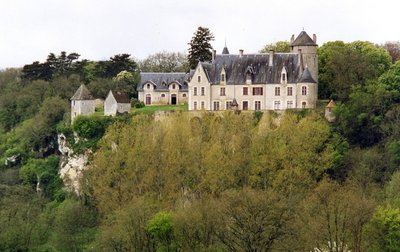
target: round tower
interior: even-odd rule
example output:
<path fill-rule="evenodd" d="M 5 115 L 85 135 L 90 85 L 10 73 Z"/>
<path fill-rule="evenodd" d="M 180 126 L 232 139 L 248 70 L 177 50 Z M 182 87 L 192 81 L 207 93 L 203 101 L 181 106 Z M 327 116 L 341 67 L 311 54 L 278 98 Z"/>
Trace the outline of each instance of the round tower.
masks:
<path fill-rule="evenodd" d="M 298 53 L 300 58 L 301 70 L 304 70 L 307 65 L 313 79 L 318 83 L 318 63 L 317 50 L 318 46 L 316 43 L 317 38 L 314 33 L 312 38 L 303 30 L 295 39 L 293 34 L 291 40 L 291 45 L 292 53 Z"/>

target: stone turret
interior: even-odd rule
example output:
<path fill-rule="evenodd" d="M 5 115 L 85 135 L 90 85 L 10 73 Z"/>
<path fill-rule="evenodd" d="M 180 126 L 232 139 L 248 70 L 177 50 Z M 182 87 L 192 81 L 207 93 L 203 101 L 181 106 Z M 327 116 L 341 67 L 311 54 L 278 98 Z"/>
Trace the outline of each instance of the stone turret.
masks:
<path fill-rule="evenodd" d="M 95 111 L 95 100 L 91 93 L 90 92 L 84 84 L 82 84 L 71 98 L 71 122 L 79 115 L 89 115 L 94 113 Z"/>
<path fill-rule="evenodd" d="M 318 46 L 316 43 L 316 39 L 317 39 L 315 34 L 313 35 L 313 39 L 304 31 L 302 31 L 291 43 L 291 48 L 293 53 L 300 53 L 298 54 L 302 57 L 301 61 L 303 65 L 300 68 L 304 69 L 306 65 L 307 65 L 312 76 L 315 81 L 318 82 L 318 65 L 317 50 Z"/>
<path fill-rule="evenodd" d="M 333 112 L 333 108 L 337 107 L 336 106 L 335 102 L 332 100 L 330 100 L 330 101 L 326 107 L 325 108 L 325 117 L 328 122 L 334 122 L 336 118 L 335 117 L 335 116 Z"/>

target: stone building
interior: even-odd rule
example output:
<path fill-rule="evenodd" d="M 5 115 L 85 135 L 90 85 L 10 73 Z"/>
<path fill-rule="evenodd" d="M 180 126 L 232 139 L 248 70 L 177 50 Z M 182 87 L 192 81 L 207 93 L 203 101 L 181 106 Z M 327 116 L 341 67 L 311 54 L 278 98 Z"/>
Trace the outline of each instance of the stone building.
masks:
<path fill-rule="evenodd" d="M 71 98 L 71 123 L 77 116 L 82 115 L 89 115 L 94 113 L 95 111 L 95 100 L 91 93 L 90 92 L 84 84 L 82 84 Z"/>
<path fill-rule="evenodd" d="M 179 104 L 183 104 L 188 102 L 188 86 L 189 74 L 185 73 L 140 73 L 141 81 L 137 88 L 139 100 L 144 102 L 147 107 L 147 105 L 162 104 L 170 104 L 174 105 Z"/>
<path fill-rule="evenodd" d="M 232 108 L 232 104 L 237 104 L 239 110 L 279 110 L 290 109 L 315 108 L 317 99 L 318 87 L 317 83 L 318 79 L 317 51 L 316 36 L 311 37 L 303 30 L 295 40 L 294 36 L 291 37 L 291 53 L 276 53 L 272 50 L 268 53 L 246 54 L 241 50 L 236 54 L 230 54 L 226 47 L 221 54 L 217 55 L 213 52 L 212 62 L 199 62 L 189 82 L 189 110 L 227 110 Z"/>
<path fill-rule="evenodd" d="M 129 113 L 131 109 L 131 104 L 128 96 L 126 93 L 118 92 L 114 92 L 110 90 L 105 100 L 104 105 L 104 115 L 108 116 L 109 115 L 115 116 L 116 114 Z"/>
<path fill-rule="evenodd" d="M 335 113 L 334 115 L 333 110 L 336 106 L 335 102 L 332 100 L 330 100 L 330 101 L 325 108 L 325 118 L 326 118 L 328 122 L 334 122 L 336 118 Z"/>

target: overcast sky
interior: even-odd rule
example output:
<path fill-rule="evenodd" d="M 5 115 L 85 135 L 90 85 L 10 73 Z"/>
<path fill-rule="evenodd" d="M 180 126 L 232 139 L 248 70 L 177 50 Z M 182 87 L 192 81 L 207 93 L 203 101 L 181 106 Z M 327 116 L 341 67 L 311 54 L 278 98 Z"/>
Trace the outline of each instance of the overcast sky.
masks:
<path fill-rule="evenodd" d="M 300 33 L 303 28 L 310 35 L 317 34 L 319 46 L 328 41 L 341 40 L 348 42 L 356 40 L 366 40 L 376 43 L 400 40 L 399 15 L 400 1 L 392 0 L 359 0 L 246 0 L 242 1 L 236 0 L 100 0 L 0 0 L 0 69 L 11 67 L 18 67 L 37 61 L 44 61 L 50 51 L 57 54 L 61 51 L 81 53 L 81 59 L 101 60 L 120 53 L 128 53 L 141 60 L 150 54 L 162 51 L 185 52 L 188 47 L 188 43 L 199 25 L 210 28 L 215 37 L 214 47 L 220 54 L 226 40 L 230 53 L 236 53 L 240 49 L 244 49 L 245 53 L 256 52 L 266 44 L 289 39 L 291 35 Z"/>

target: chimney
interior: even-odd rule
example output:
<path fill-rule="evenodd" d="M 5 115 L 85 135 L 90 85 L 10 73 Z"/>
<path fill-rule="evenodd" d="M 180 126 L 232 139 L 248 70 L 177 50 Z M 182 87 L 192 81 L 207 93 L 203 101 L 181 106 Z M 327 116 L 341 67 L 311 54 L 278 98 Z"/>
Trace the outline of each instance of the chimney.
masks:
<path fill-rule="evenodd" d="M 269 50 L 269 66 L 273 66 L 274 51 L 275 50 Z"/>
<path fill-rule="evenodd" d="M 243 55 L 244 50 L 242 49 L 240 49 L 239 52 L 239 56 L 242 57 Z"/>
<path fill-rule="evenodd" d="M 313 42 L 316 43 L 317 43 L 317 38 L 316 34 L 313 34 Z"/>
<path fill-rule="evenodd" d="M 215 60 L 216 55 L 216 51 L 214 48 L 212 51 L 212 62 L 216 61 Z"/>
<path fill-rule="evenodd" d="M 304 73 L 303 72 L 303 62 L 302 53 L 302 49 L 298 49 L 298 54 L 299 60 L 298 58 L 300 69 L 300 74 Z"/>
<path fill-rule="evenodd" d="M 291 45 L 294 41 L 294 34 L 292 34 L 291 39 Z"/>

